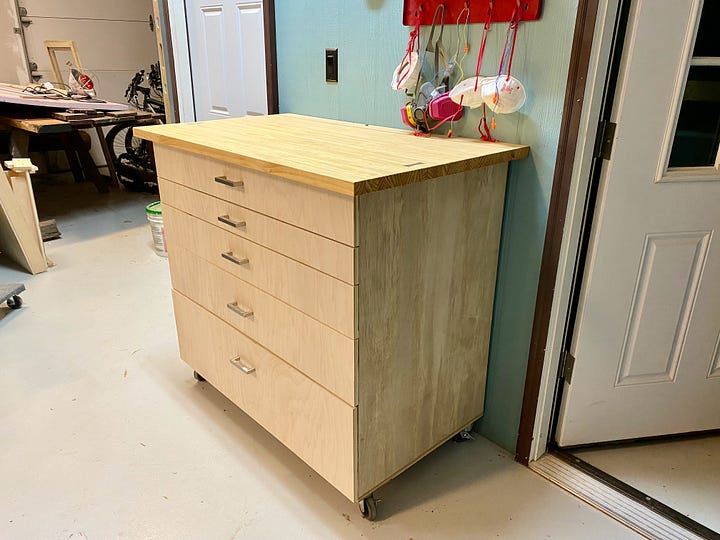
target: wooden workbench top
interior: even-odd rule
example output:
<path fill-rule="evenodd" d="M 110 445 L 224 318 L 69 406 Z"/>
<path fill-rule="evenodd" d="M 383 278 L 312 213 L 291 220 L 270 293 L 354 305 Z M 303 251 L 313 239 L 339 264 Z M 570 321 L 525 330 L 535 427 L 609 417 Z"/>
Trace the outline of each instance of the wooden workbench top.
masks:
<path fill-rule="evenodd" d="M 483 142 L 477 139 L 415 136 L 410 131 L 287 114 L 264 116 L 252 116 L 222 120 L 135 128 L 134 135 L 158 144 L 185 150 L 328 190 L 348 195 L 358 195 L 527 157 L 530 147 L 515 144 Z"/>

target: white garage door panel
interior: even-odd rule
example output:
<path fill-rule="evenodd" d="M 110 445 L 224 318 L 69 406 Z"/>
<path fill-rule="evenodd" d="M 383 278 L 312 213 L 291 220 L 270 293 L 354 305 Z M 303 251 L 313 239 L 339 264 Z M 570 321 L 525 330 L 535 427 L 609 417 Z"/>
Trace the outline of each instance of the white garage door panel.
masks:
<path fill-rule="evenodd" d="M 27 8 L 29 18 L 36 17 L 70 18 L 83 19 L 101 19 L 127 21 L 144 21 L 147 25 L 148 17 L 152 12 L 152 0 L 106 0 L 102 1 L 74 0 L 20 0 L 20 6 Z"/>
<path fill-rule="evenodd" d="M 146 22 L 126 22 L 95 20 L 49 19 L 34 19 L 25 31 L 30 61 L 36 62 L 40 71 L 52 71 L 47 52 L 44 45 L 44 40 L 74 40 L 83 66 L 86 70 L 133 70 L 146 69 L 158 59 L 156 38 Z"/>
<path fill-rule="evenodd" d="M 260 2 L 251 4 L 239 4 L 237 16 L 241 41 L 243 81 L 244 81 L 246 114 L 267 114 L 266 66 L 264 54 L 258 54 L 264 50 L 264 31 L 262 5 Z"/>

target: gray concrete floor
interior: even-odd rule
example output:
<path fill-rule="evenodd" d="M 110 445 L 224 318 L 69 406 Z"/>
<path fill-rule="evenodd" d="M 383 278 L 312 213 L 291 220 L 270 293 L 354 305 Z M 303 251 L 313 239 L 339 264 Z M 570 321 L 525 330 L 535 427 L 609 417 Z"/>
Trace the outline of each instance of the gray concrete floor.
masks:
<path fill-rule="evenodd" d="M 377 492 L 380 520 L 367 523 L 347 500 L 207 383 L 195 383 L 190 369 L 179 359 L 172 311 L 167 261 L 154 254 L 143 207 L 155 197 L 118 191 L 99 196 L 91 185 L 72 183 L 55 178 L 35 183 L 41 217 L 55 217 L 64 238 L 46 244 L 47 253 L 58 265 L 38 277 L 25 274 L 0 257 L 0 282 L 23 281 L 26 285 L 25 306 L 17 311 L 0 308 L 0 539 L 160 539 L 353 538 L 422 539 L 427 538 L 608 539 L 635 538 L 635 533 L 514 462 L 511 455 L 483 438 L 463 444 L 448 443 Z"/>

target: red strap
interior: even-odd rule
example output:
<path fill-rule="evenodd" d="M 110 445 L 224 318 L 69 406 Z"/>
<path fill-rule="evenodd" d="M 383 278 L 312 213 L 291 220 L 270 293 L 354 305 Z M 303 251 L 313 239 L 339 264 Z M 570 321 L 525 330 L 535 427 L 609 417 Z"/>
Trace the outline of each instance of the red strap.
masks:
<path fill-rule="evenodd" d="M 483 30 L 478 56 L 476 68 L 475 77 L 476 78 L 475 83 L 474 91 L 477 92 L 481 66 L 486 44 L 487 36 L 490 30 L 492 17 L 494 9 L 494 0 L 490 0 L 488 7 L 488 11 L 485 24 Z"/>

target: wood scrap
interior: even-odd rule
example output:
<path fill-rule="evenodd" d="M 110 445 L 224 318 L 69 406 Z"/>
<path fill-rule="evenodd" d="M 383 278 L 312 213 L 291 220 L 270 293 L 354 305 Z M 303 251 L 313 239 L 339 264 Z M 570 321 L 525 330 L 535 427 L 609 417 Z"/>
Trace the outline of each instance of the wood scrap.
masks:
<path fill-rule="evenodd" d="M 61 238 L 61 234 L 59 230 L 55 219 L 44 220 L 39 222 L 41 234 L 43 242 L 45 242 Z"/>
<path fill-rule="evenodd" d="M 0 175 L 0 248 L 12 259 L 30 273 L 35 274 L 46 271 L 48 267 L 41 238 L 30 178 L 29 171 L 11 171 L 10 176 L 3 171 Z"/>

